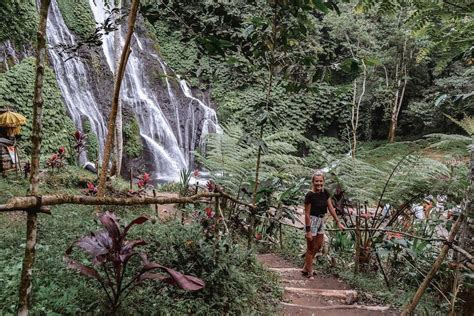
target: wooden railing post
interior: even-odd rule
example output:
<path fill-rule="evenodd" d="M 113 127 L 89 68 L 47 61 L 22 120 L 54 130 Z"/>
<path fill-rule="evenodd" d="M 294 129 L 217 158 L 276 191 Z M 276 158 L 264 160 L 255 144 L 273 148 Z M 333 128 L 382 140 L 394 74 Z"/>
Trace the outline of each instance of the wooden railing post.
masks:
<path fill-rule="evenodd" d="M 34 196 L 38 195 L 39 179 L 39 165 L 42 135 L 43 97 L 42 98 L 43 88 L 43 80 L 45 63 L 47 50 L 46 49 L 46 31 L 48 12 L 51 0 L 41 0 L 40 11 L 40 17 L 37 35 L 36 68 L 36 73 L 33 102 L 32 139 L 31 171 L 29 193 Z M 25 251 L 23 260 L 19 292 L 18 315 L 28 315 L 31 307 L 32 293 L 32 272 L 35 259 L 36 250 L 37 224 L 37 211 L 39 211 L 41 199 L 37 198 L 36 208 L 29 210 L 27 216 L 27 227 Z"/>
<path fill-rule="evenodd" d="M 412 315 L 416 307 L 428 286 L 438 271 L 448 252 L 450 248 L 450 244 L 454 241 L 455 237 L 458 232 L 465 217 L 462 212 L 452 228 L 447 241 L 443 246 L 437 258 L 432 267 L 421 284 L 413 297 L 408 305 L 406 306 L 401 315 L 404 316 Z"/>

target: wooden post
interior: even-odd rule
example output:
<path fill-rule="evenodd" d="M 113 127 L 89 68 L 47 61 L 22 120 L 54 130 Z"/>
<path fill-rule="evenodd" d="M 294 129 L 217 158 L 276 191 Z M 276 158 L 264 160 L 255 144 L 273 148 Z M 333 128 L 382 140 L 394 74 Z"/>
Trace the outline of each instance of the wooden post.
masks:
<path fill-rule="evenodd" d="M 158 221 L 160 218 L 158 208 L 158 204 L 155 203 L 155 211 Z M 156 197 L 156 191 L 157 190 L 153 189 L 153 195 L 155 199 Z"/>
<path fill-rule="evenodd" d="M 129 171 L 130 183 L 130 190 L 133 190 L 133 170 L 131 167 Z"/>
<path fill-rule="evenodd" d="M 453 226 L 448 238 L 447 242 L 442 248 L 437 258 L 432 267 L 419 287 L 414 296 L 411 300 L 409 304 L 406 306 L 401 315 L 404 316 L 412 315 L 416 307 L 428 286 L 438 271 L 448 252 L 450 248 L 449 244 L 453 242 L 456 236 L 465 217 L 463 213 L 461 214 Z"/>
<path fill-rule="evenodd" d="M 280 243 L 280 247 L 283 251 L 284 247 L 283 241 L 282 226 L 283 226 L 282 223 L 279 223 L 279 235 Z"/>
<path fill-rule="evenodd" d="M 46 28 L 49 8 L 51 0 L 42 0 L 40 6 L 40 16 L 37 37 L 36 66 L 36 75 L 34 91 L 33 104 L 32 137 L 31 135 L 32 145 L 31 165 L 30 188 L 30 194 L 34 196 L 38 194 L 39 180 L 39 165 L 42 135 L 43 97 L 42 98 L 43 86 L 44 67 L 47 53 L 46 46 Z M 37 211 L 39 211 L 40 205 L 35 209 L 28 211 L 27 218 L 27 227 L 25 252 L 23 260 L 19 293 L 18 315 L 28 315 L 31 307 L 32 291 L 32 274 L 36 251 L 37 235 Z"/>

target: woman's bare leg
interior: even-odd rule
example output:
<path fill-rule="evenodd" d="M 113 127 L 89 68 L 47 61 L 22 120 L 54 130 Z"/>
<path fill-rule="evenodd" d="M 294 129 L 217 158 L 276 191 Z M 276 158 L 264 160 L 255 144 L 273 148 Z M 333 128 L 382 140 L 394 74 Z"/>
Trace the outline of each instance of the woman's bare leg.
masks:
<path fill-rule="evenodd" d="M 305 256 L 305 262 L 303 267 L 303 271 L 308 273 L 311 277 L 312 273 L 313 260 L 314 256 L 316 247 L 316 241 L 317 243 L 316 237 L 313 237 L 311 241 L 307 240 L 307 250 Z"/>
<path fill-rule="evenodd" d="M 324 234 L 320 234 L 318 233 L 314 238 L 313 236 L 313 240 L 315 240 L 315 246 L 313 255 L 313 259 L 316 254 L 317 253 L 321 251 L 324 240 Z"/>

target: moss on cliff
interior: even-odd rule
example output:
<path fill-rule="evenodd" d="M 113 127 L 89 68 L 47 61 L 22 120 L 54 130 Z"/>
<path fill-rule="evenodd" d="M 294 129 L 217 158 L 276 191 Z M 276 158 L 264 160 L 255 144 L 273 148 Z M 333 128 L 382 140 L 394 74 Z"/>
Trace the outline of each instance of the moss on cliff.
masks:
<path fill-rule="evenodd" d="M 22 45 L 34 42 L 38 24 L 39 18 L 37 11 L 36 12 L 35 0 L 25 0 L 21 1 L 15 0 L 2 0 L 0 3 L 0 43 L 10 39 L 15 45 Z"/>
<path fill-rule="evenodd" d="M 98 159 L 99 145 L 97 137 L 92 131 L 90 123 L 86 118 L 83 124 L 83 132 L 87 134 L 87 141 L 86 145 L 87 147 L 88 159 L 91 161 L 96 161 L 94 160 Z"/>
<path fill-rule="evenodd" d="M 27 125 L 23 126 L 22 129 L 20 144 L 26 154 L 30 154 L 31 150 L 31 144 L 30 140 L 32 124 L 32 103 L 34 90 L 35 72 L 35 58 L 25 58 L 22 62 L 14 66 L 7 72 L 0 74 L 0 105 L 9 105 L 16 111 L 24 115 L 28 120 Z M 43 92 L 44 103 L 43 108 L 43 131 L 42 152 L 45 153 L 55 152 L 60 146 L 66 146 L 68 143 L 68 136 L 75 131 L 73 123 L 66 113 L 65 107 L 61 98 L 61 93 L 57 85 L 55 75 L 51 68 L 46 66 L 45 69 Z"/>
<path fill-rule="evenodd" d="M 57 0 L 58 5 L 62 16 L 66 24 L 70 30 L 82 38 L 85 38 L 93 33 L 95 29 L 95 22 L 92 11 L 89 5 L 89 1 L 85 0 Z"/>
<path fill-rule="evenodd" d="M 130 120 L 124 124 L 123 129 L 124 141 L 125 139 L 124 148 L 125 152 L 129 158 L 137 158 L 142 154 L 143 150 L 143 145 L 141 141 L 139 124 L 134 116 Z"/>

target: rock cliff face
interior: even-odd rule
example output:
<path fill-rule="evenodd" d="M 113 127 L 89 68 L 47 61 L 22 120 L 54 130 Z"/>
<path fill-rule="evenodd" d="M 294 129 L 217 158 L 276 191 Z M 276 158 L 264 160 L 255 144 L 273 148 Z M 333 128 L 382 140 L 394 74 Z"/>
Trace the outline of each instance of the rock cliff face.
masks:
<path fill-rule="evenodd" d="M 132 42 L 132 52 L 129 59 L 121 91 L 121 100 L 123 105 L 124 125 L 133 120 L 138 122 L 139 132 L 143 155 L 137 158 L 125 157 L 122 173 L 127 174 L 129 164 L 151 173 L 156 180 L 170 181 L 179 179 L 180 170 L 193 167 L 194 161 L 193 151 L 199 149 L 206 134 L 218 131 L 217 118 L 214 110 L 195 96 L 185 81 L 176 76 L 161 58 L 156 49 L 156 44 L 148 35 L 143 23 L 139 21 Z M 80 57 L 73 57 L 64 51 L 65 47 L 77 46 L 80 40 L 66 25 L 56 0 L 52 0 L 47 31 L 49 49 L 49 62 L 54 69 L 60 90 L 69 115 L 79 130 L 91 130 L 97 137 L 99 159 L 101 158 L 107 131 L 106 127 L 111 101 L 115 66 L 114 53 L 114 33 L 102 34 L 102 46 L 93 48 L 79 48 Z M 101 0 L 90 0 L 89 4 L 95 20 L 100 25 L 110 16 Z M 0 47 L 4 54 L 3 63 L 4 68 L 20 58 L 8 41 Z M 83 162 L 94 159 L 92 153 L 84 153 L 80 160 Z M 123 26 L 120 39 L 123 45 L 126 28 Z"/>

